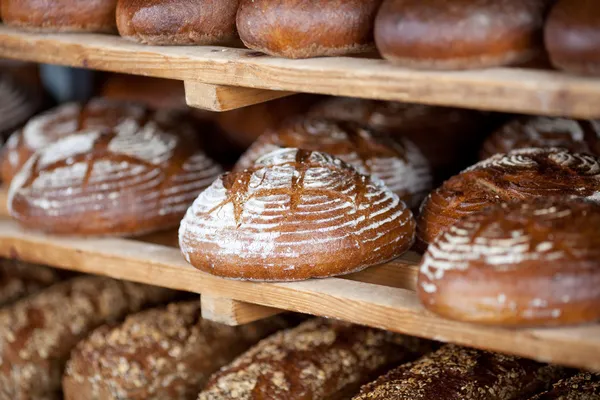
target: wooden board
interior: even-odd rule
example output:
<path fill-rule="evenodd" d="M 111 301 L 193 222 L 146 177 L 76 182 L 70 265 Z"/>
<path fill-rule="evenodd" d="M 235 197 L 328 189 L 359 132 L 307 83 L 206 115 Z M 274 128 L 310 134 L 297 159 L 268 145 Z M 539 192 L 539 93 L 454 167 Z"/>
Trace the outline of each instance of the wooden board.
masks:
<path fill-rule="evenodd" d="M 8 219 L 0 218 L 0 256 L 17 258 L 32 262 L 44 263 L 62 268 L 184 290 L 214 297 L 229 299 L 281 309 L 347 320 L 352 322 L 428 338 L 486 349 L 515 354 L 540 360 L 600 371 L 600 325 L 558 329 L 535 329 L 515 330 L 485 327 L 444 320 L 424 310 L 413 291 L 347 279 L 334 278 L 291 283 L 255 283 L 221 279 L 194 269 L 185 262 L 178 249 L 134 240 L 108 239 L 59 238 L 25 231 Z M 399 268 L 411 268 L 411 262 L 399 260 L 395 265 Z"/>
<path fill-rule="evenodd" d="M 250 88 L 222 85 L 217 85 L 193 81 L 185 81 L 185 87 L 186 103 L 191 107 L 199 108 L 211 111 L 221 112 L 241 108 L 252 105 L 265 102 L 279 98 L 288 96 L 295 93 L 290 92 Z"/>
<path fill-rule="evenodd" d="M 245 302 L 219 297 L 215 297 L 207 295 L 202 295 L 201 300 L 201 308 L 203 318 L 224 324 L 232 326 L 242 325 L 273 316 L 281 313 L 281 309 L 273 308 Z"/>
<path fill-rule="evenodd" d="M 93 34 L 43 34 L 25 33 L 13 28 L 0 26 L 0 57 L 15 58 L 25 60 L 168 78 L 212 84 L 283 91 L 317 93 L 454 106 L 501 111 L 570 116 L 582 118 L 600 118 L 600 79 L 567 75 L 561 72 L 518 68 L 501 68 L 476 71 L 446 72 L 416 71 L 396 67 L 385 61 L 377 59 L 340 57 L 303 60 L 291 60 L 272 57 L 250 50 L 209 46 L 183 47 L 158 47 L 135 44 L 116 36 Z"/>

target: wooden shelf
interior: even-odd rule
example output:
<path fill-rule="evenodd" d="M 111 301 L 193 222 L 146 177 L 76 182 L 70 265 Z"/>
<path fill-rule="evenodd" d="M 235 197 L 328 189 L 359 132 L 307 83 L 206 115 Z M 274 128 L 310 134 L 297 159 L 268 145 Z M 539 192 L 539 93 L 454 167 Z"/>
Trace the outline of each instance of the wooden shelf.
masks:
<path fill-rule="evenodd" d="M 0 57 L 175 79 L 186 81 L 190 88 L 196 83 L 224 86 L 216 89 L 202 89 L 210 94 L 206 100 L 191 94 L 192 105 L 219 110 L 234 108 L 290 94 L 268 92 L 275 91 L 317 93 L 453 106 L 490 110 L 548 115 L 561 115 L 582 118 L 600 118 L 600 79 L 567 75 L 561 72 L 518 68 L 502 68 L 477 71 L 447 72 L 416 71 L 395 67 L 384 60 L 346 57 L 291 60 L 271 57 L 251 50 L 209 46 L 183 47 L 161 47 L 140 45 L 115 36 L 95 34 L 44 34 L 26 33 L 0 25 Z M 240 100 L 233 101 L 235 90 L 230 87 L 254 88 L 262 91 L 240 90 Z"/>

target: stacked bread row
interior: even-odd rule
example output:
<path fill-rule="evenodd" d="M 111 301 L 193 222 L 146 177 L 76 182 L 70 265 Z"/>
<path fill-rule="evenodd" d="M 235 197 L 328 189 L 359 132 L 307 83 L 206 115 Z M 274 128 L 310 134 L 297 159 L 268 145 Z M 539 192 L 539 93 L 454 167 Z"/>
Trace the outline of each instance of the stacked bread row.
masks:
<path fill-rule="evenodd" d="M 451 7 L 443 0 L 424 2 L 413 0 L 359 0 L 298 2 L 290 0 L 223 0 L 215 1 L 165 0 L 102 0 L 73 4 L 72 0 L 63 0 L 51 2 L 7 0 L 2 2 L 2 18 L 8 24 L 35 30 L 67 32 L 77 31 L 110 32 L 117 30 L 124 37 L 144 43 L 163 45 L 208 45 L 234 44 L 240 39 L 248 47 L 271 55 L 294 58 L 343 55 L 368 51 L 377 48 L 383 57 L 398 65 L 426 69 L 460 69 L 483 68 L 527 62 L 541 54 L 545 46 L 555 67 L 577 73 L 598 74 L 600 70 L 600 27 L 600 12 L 592 0 L 560 0 L 553 6 L 554 0 L 466 1 L 454 2 Z"/>

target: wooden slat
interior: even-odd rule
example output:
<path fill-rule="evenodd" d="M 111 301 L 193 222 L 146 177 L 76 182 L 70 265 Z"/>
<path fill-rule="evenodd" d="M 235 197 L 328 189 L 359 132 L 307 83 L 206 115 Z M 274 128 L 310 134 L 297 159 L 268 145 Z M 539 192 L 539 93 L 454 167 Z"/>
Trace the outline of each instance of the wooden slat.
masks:
<path fill-rule="evenodd" d="M 415 71 L 396 67 L 383 60 L 345 57 L 292 60 L 270 57 L 250 50 L 207 46 L 199 47 L 156 47 L 131 43 L 115 36 L 92 34 L 46 34 L 24 33 L 12 28 L 0 26 L 0 56 L 25 60 L 176 79 L 220 85 L 238 86 L 272 90 L 328 94 L 466 107 L 491 110 L 553 115 L 563 115 L 584 118 L 600 118 L 600 79 L 567 75 L 561 72 L 515 68 L 503 68 L 474 71 L 449 72 Z"/>
<path fill-rule="evenodd" d="M 435 316 L 423 309 L 413 291 L 336 278 L 289 283 L 258 283 L 226 280 L 198 271 L 187 264 L 177 249 L 132 240 L 60 238 L 25 231 L 9 220 L 0 218 L 0 256 L 17 258 L 32 262 L 44 263 L 67 269 L 162 286 L 281 309 L 341 319 L 357 323 L 428 338 L 525 356 L 542 361 L 557 363 L 600 371 L 600 324 L 564 329 L 540 329 L 512 330 L 472 325 L 445 320 Z"/>
<path fill-rule="evenodd" d="M 243 302 L 226 298 L 216 297 L 206 295 L 201 296 L 201 308 L 203 318 L 224 324 L 234 326 L 246 324 L 276 315 L 282 312 L 282 310 L 250 303 Z"/>
<path fill-rule="evenodd" d="M 187 104 L 191 107 L 199 108 L 211 111 L 223 112 L 265 102 L 294 94 L 293 92 L 280 91 L 222 85 L 218 85 L 193 81 L 185 81 L 185 92 Z"/>

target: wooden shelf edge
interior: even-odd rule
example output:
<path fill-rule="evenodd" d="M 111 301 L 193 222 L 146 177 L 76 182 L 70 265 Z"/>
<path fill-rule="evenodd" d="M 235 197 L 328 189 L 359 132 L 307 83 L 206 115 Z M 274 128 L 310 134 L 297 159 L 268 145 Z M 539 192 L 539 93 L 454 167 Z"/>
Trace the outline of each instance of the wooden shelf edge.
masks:
<path fill-rule="evenodd" d="M 203 295 L 201 298 L 201 303 L 202 317 L 209 320 L 232 326 L 243 325 L 273 316 L 282 313 L 281 309 L 272 308 L 259 305 L 225 298 Z"/>
<path fill-rule="evenodd" d="M 560 115 L 586 119 L 600 118 L 600 79 L 570 75 L 557 71 L 509 68 L 454 72 L 440 71 L 417 71 L 395 67 L 384 60 L 346 57 L 318 58 L 306 60 L 291 60 L 272 57 L 250 50 L 210 46 L 170 47 L 146 46 L 127 41 L 117 36 L 94 34 L 46 34 L 26 33 L 10 27 L 0 26 L 0 57 L 174 79 L 191 82 L 281 91 L 327 94 L 489 110 L 547 115 Z"/>
<path fill-rule="evenodd" d="M 25 231 L 9 220 L 0 218 L 0 256 L 16 258 L 72 270 L 167 287 L 274 308 L 346 320 L 351 322 L 432 339 L 518 355 L 543 361 L 600 371 L 600 325 L 558 329 L 513 330 L 472 325 L 445 320 L 428 313 L 420 304 L 413 291 L 336 278 L 288 283 L 260 283 L 226 280 L 198 271 L 187 264 L 178 249 L 126 239 L 95 239 L 61 238 Z"/>
<path fill-rule="evenodd" d="M 239 87 L 224 85 L 219 85 L 190 81 L 184 81 L 186 101 L 188 106 L 212 111 L 221 112 L 228 111 L 292 95 L 293 92 L 278 91 L 252 88 Z"/>

